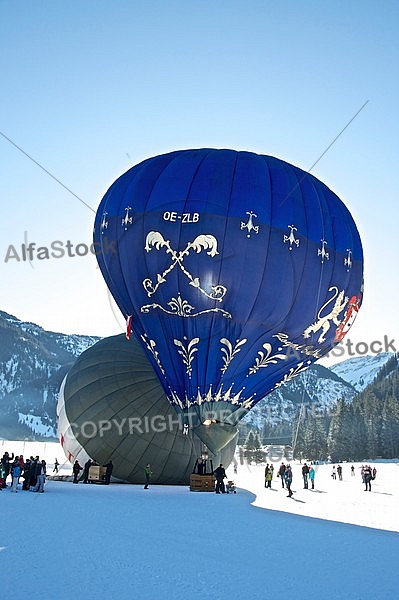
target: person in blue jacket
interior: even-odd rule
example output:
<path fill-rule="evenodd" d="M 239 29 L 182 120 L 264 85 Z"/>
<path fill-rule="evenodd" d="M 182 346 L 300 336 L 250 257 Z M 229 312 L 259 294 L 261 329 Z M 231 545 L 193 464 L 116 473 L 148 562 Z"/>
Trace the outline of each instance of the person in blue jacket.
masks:
<path fill-rule="evenodd" d="M 315 471 L 314 467 L 312 465 L 309 469 L 309 479 L 311 482 L 311 489 L 314 489 Z"/>
<path fill-rule="evenodd" d="M 21 468 L 20 463 L 18 458 L 16 459 L 15 459 L 11 466 L 12 485 L 11 490 L 11 491 L 16 493 L 17 492 L 17 488 L 21 474 Z"/>

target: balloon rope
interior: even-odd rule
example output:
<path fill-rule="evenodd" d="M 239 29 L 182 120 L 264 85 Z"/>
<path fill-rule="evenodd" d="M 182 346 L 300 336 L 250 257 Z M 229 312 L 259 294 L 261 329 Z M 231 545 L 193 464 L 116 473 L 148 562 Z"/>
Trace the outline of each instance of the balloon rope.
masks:
<path fill-rule="evenodd" d="M 295 454 L 295 449 L 296 447 L 299 430 L 302 414 L 303 405 L 304 405 L 305 388 L 303 388 L 302 398 L 298 417 L 298 421 L 296 429 L 295 436 L 293 442 L 293 458 Z"/>
<path fill-rule="evenodd" d="M 22 153 L 27 157 L 46 173 L 58 183 L 83 204 L 87 207 L 95 214 L 95 210 L 84 201 L 58 179 L 53 175 L 39 163 L 20 147 L 4 134 L 5 133 L 0 132 L 0 136 L 1 135 Z"/>

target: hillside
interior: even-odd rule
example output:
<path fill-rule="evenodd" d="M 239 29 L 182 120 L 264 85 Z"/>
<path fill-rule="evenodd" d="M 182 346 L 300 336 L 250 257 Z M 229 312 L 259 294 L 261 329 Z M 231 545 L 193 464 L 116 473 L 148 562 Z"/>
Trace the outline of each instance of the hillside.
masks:
<path fill-rule="evenodd" d="M 86 349 L 95 343 L 99 338 L 90 336 L 70 335 L 46 331 L 35 323 L 25 322 L 0 310 L 0 437 L 6 439 L 52 439 L 56 437 L 56 418 L 55 409 L 58 391 L 62 380 L 78 356 Z"/>
<path fill-rule="evenodd" d="M 262 429 L 266 423 L 272 425 L 277 425 L 282 422 L 292 422 L 297 411 L 300 406 L 317 414 L 332 410 L 338 401 L 343 397 L 347 403 L 355 397 L 357 392 L 352 385 L 326 367 L 315 364 L 290 382 L 270 394 L 257 404 L 243 420 L 247 424 L 258 429 Z"/>
<path fill-rule="evenodd" d="M 374 379 L 379 371 L 383 366 L 393 355 L 392 353 L 382 353 L 378 354 L 355 357 L 346 360 L 329 367 L 330 370 L 341 378 L 349 383 L 359 392 L 365 389 Z"/>

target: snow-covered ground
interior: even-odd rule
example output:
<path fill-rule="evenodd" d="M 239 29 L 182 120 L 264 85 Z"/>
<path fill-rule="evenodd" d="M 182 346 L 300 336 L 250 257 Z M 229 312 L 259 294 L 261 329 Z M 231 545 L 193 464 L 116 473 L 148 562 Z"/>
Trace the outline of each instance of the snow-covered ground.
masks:
<path fill-rule="evenodd" d="M 317 466 L 315 491 L 303 489 L 300 464 L 293 463 L 293 499 L 288 498 L 278 478 L 274 478 L 271 490 L 264 488 L 263 466 L 239 465 L 235 481 L 239 487 L 236 494 L 190 493 L 187 487 L 151 486 L 147 491 L 140 485 L 113 484 L 109 486 L 74 484 L 67 482 L 47 481 L 45 494 L 20 491 L 13 495 L 9 489 L 0 492 L 0 504 L 3 517 L 0 538 L 1 597 L 20 599 L 70 600 L 135 599 L 157 600 L 196 599 L 274 600 L 291 596 L 298 600 L 308 598 L 365 600 L 397 597 L 399 582 L 398 560 L 399 552 L 399 464 L 376 462 L 377 475 L 370 492 L 365 492 L 361 481 L 359 465 L 355 464 L 356 476 L 350 476 L 350 465 L 343 464 L 343 481 L 331 479 L 331 465 Z M 51 463 L 56 456 L 62 462 L 58 447 L 47 444 L 36 451 Z M 3 450 L 19 452 L 10 441 Z M 233 479 L 233 470 L 229 467 L 228 474 Z M 63 471 L 72 472 L 69 464 Z"/>
<path fill-rule="evenodd" d="M 376 480 L 371 482 L 372 492 L 366 492 L 361 477 L 361 463 L 353 463 L 355 470 L 355 476 L 351 475 L 351 464 L 343 463 L 342 481 L 332 478 L 332 465 L 315 465 L 315 490 L 304 490 L 301 471 L 302 465 L 295 461 L 292 465 L 293 471 L 293 480 L 292 489 L 297 491 L 292 499 L 287 498 L 281 487 L 281 479 L 274 477 L 271 490 L 264 488 L 263 473 L 265 468 L 245 465 L 239 469 L 236 479 L 238 485 L 256 494 L 254 505 L 264 508 L 293 513 L 305 516 L 399 532 L 399 463 L 385 462 L 368 462 L 377 469 Z"/>

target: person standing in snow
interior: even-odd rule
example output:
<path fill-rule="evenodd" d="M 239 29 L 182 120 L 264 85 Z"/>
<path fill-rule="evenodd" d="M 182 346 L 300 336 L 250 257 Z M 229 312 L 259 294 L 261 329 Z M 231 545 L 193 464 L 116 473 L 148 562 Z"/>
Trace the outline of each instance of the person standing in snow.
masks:
<path fill-rule="evenodd" d="M 35 456 L 37 457 L 31 457 L 31 463 L 30 480 L 29 484 L 32 489 L 36 486 L 39 468 L 39 456 Z"/>
<path fill-rule="evenodd" d="M 304 485 L 304 489 L 308 489 L 309 468 L 306 462 L 302 468 L 302 473 Z"/>
<path fill-rule="evenodd" d="M 37 482 L 33 490 L 35 492 L 39 492 L 43 493 L 44 491 L 45 480 L 46 472 L 46 464 L 45 460 L 43 460 L 38 464 L 37 477 Z"/>
<path fill-rule="evenodd" d="M 269 465 L 267 464 L 266 463 L 264 476 L 265 480 L 264 485 L 266 489 L 267 486 L 267 479 L 269 471 Z"/>
<path fill-rule="evenodd" d="M 58 461 L 56 457 L 54 464 L 53 474 L 54 473 L 58 473 L 59 462 Z"/>
<path fill-rule="evenodd" d="M 339 479 L 340 480 L 342 481 L 343 480 L 342 475 L 342 466 L 340 465 L 338 465 L 337 470 L 338 475 Z"/>
<path fill-rule="evenodd" d="M 315 470 L 313 466 L 312 465 L 309 469 L 309 479 L 311 482 L 311 489 L 314 490 L 315 471 Z"/>
<path fill-rule="evenodd" d="M 85 463 L 83 471 L 82 478 L 84 484 L 88 484 L 89 470 L 93 463 L 91 459 L 87 459 L 89 460 Z"/>
<path fill-rule="evenodd" d="M 144 470 L 145 476 L 145 482 L 144 489 L 148 489 L 148 488 L 152 474 L 152 472 L 150 464 L 147 464 Z"/>
<path fill-rule="evenodd" d="M 265 487 L 271 489 L 271 484 L 273 477 L 273 473 L 274 469 L 272 464 L 267 466 L 267 470 L 265 470 Z"/>
<path fill-rule="evenodd" d="M 365 470 L 365 466 L 363 465 L 362 464 L 361 470 L 361 474 L 362 482 L 365 483 L 364 474 Z"/>
<path fill-rule="evenodd" d="M 279 469 L 277 476 L 281 478 L 282 488 L 284 488 L 285 478 L 284 476 L 285 474 L 286 467 L 284 463 L 282 463 Z"/>
<path fill-rule="evenodd" d="M 274 469 L 274 465 L 272 464 L 270 464 L 269 471 L 270 475 L 269 476 L 269 483 L 268 487 L 271 488 L 271 483 L 273 479 Z"/>
<path fill-rule="evenodd" d="M 355 476 L 355 468 L 353 464 L 351 467 L 351 476 Z"/>
<path fill-rule="evenodd" d="M 105 482 L 103 482 L 107 485 L 109 485 L 113 469 L 113 464 L 112 460 L 108 460 L 110 461 L 105 465 L 106 469 L 105 478 Z"/>
<path fill-rule="evenodd" d="M 365 486 L 365 491 L 371 491 L 371 485 L 372 475 L 372 471 L 370 466 L 366 466 L 364 470 L 364 481 L 366 488 Z"/>
<path fill-rule="evenodd" d="M 80 471 L 84 470 L 83 469 L 80 465 L 78 461 L 79 460 L 76 460 L 73 466 L 73 482 L 74 484 L 78 484 L 78 478 Z"/>
<path fill-rule="evenodd" d="M 225 487 L 224 480 L 227 476 L 224 468 L 222 464 L 221 464 L 215 469 L 214 473 L 216 480 L 216 488 L 215 490 L 218 495 L 221 491 L 221 493 L 225 493 Z"/>
<path fill-rule="evenodd" d="M 332 477 L 335 481 L 336 479 L 336 469 L 335 465 L 333 465 L 332 472 Z"/>
<path fill-rule="evenodd" d="M 286 486 L 288 491 L 288 496 L 286 497 L 292 497 L 293 493 L 291 489 L 292 479 L 293 479 L 292 470 L 289 463 L 285 469 L 284 476 Z"/>
<path fill-rule="evenodd" d="M 372 479 L 375 480 L 377 471 L 375 467 L 372 470 Z"/>
<path fill-rule="evenodd" d="M 7 478 L 10 473 L 12 461 L 14 460 L 14 454 L 13 452 L 11 457 L 8 452 L 3 453 L 2 462 L 4 469 L 5 473 L 4 478 L 4 483 L 3 487 L 7 486 L 6 482 Z"/>
<path fill-rule="evenodd" d="M 17 486 L 19 482 L 19 479 L 21 475 L 21 469 L 20 465 L 19 460 L 17 457 L 14 462 L 13 462 L 11 466 L 11 470 L 12 482 L 11 491 L 16 493 L 17 491 Z"/>
<path fill-rule="evenodd" d="M 27 459 L 25 463 L 25 465 L 23 473 L 24 483 L 23 481 L 22 489 L 26 491 L 29 491 L 30 487 L 31 473 L 31 460 Z"/>

